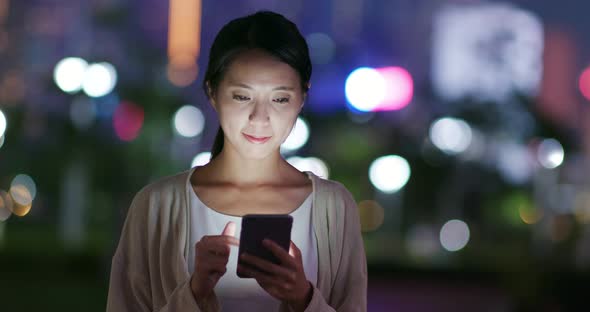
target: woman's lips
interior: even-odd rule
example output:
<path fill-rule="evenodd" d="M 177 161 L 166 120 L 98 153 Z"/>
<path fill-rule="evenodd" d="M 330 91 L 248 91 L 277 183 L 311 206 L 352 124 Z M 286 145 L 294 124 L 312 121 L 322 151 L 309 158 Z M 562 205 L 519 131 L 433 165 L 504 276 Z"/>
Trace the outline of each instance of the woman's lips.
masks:
<path fill-rule="evenodd" d="M 248 140 L 253 143 L 257 144 L 261 144 L 266 142 L 272 137 L 256 137 L 248 135 L 243 133 L 243 134 L 246 138 Z"/>

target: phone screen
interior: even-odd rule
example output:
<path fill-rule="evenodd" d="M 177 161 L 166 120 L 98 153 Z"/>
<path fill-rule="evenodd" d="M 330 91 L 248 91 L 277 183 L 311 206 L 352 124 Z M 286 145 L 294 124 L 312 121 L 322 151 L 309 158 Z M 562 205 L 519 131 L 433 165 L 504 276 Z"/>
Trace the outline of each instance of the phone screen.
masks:
<path fill-rule="evenodd" d="M 279 259 L 268 249 L 261 243 L 265 239 L 269 239 L 275 242 L 285 250 L 288 251 L 290 245 L 292 224 L 293 220 L 291 216 L 283 214 L 278 215 L 260 214 L 251 214 L 243 216 L 241 229 L 239 250 L 238 255 L 238 265 L 249 266 L 241 262 L 239 256 L 244 252 L 267 260 L 276 264 L 280 263 Z M 246 278 L 251 277 L 237 272 L 239 277 Z"/>

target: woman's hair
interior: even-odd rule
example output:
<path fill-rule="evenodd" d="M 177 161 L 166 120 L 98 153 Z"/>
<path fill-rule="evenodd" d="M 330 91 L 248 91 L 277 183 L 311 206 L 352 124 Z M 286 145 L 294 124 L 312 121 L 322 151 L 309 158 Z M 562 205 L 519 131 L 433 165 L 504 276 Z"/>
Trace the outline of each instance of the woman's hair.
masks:
<path fill-rule="evenodd" d="M 208 97 L 215 96 L 220 83 L 231 63 L 239 53 L 247 50 L 258 49 L 276 57 L 283 62 L 291 66 L 299 75 L 302 89 L 305 94 L 308 90 L 312 69 L 307 43 L 294 23 L 277 13 L 266 11 L 261 11 L 254 14 L 232 20 L 223 27 L 217 35 L 210 49 L 209 60 L 203 83 L 204 90 Z M 224 140 L 224 134 L 221 126 L 217 133 L 211 152 L 211 160 L 222 151 Z"/>

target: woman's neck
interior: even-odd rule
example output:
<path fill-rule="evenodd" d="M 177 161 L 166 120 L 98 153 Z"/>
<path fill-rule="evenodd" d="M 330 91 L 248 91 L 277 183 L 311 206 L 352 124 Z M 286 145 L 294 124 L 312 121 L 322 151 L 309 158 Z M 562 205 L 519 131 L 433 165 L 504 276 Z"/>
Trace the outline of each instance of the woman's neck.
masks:
<path fill-rule="evenodd" d="M 246 159 L 236 154 L 222 151 L 219 155 L 212 160 L 207 166 L 206 172 L 207 180 L 212 183 L 232 184 L 232 185 L 245 188 L 285 183 L 289 175 L 293 173 L 290 167 L 278 152 L 263 159 Z"/>

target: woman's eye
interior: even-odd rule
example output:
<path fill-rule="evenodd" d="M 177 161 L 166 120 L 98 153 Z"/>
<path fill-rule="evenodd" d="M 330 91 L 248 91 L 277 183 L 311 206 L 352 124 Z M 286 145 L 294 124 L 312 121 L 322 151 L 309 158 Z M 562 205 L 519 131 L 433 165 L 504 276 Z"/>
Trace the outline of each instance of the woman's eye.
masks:
<path fill-rule="evenodd" d="M 249 99 L 249 97 L 245 96 L 237 95 L 233 95 L 233 99 L 239 101 L 248 101 Z"/>
<path fill-rule="evenodd" d="M 287 97 L 283 98 L 278 98 L 274 100 L 275 102 L 280 103 L 287 103 L 289 100 L 289 98 L 285 98 Z"/>

